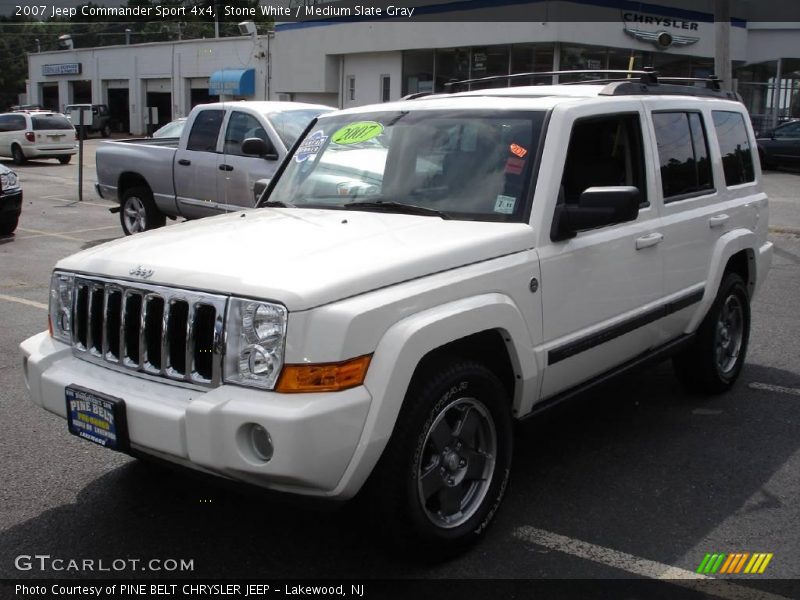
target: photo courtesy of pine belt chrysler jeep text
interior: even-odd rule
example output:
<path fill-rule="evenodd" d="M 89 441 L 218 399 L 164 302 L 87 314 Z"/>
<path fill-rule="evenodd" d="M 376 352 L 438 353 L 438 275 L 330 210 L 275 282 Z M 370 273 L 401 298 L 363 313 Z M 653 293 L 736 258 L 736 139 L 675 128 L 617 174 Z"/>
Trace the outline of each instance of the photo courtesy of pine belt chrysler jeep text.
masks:
<path fill-rule="evenodd" d="M 313 121 L 275 176 L 257 208 L 139 234 L 78 253 L 59 262 L 51 278 L 50 329 L 22 342 L 25 377 L 34 402 L 67 419 L 70 432 L 95 443 L 276 490 L 341 500 L 368 493 L 371 514 L 394 545 L 446 556 L 480 538 L 497 511 L 507 487 L 512 457 L 512 423 L 632 367 L 670 356 L 685 385 L 710 393 L 725 392 L 740 374 L 748 344 L 751 300 L 768 273 L 773 248 L 767 240 L 768 210 L 751 126 L 744 106 L 729 92 L 660 82 L 650 73 L 646 79 L 593 84 L 501 88 L 431 96 L 328 113 Z"/>

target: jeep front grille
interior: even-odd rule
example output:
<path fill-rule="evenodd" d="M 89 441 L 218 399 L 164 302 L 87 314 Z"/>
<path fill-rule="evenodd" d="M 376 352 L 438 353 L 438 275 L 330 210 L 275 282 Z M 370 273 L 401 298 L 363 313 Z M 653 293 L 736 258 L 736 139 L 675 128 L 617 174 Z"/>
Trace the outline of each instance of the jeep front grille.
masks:
<path fill-rule="evenodd" d="M 77 357 L 93 362 L 170 380 L 208 387 L 217 387 L 221 381 L 223 345 L 223 327 L 227 298 L 223 296 L 152 285 L 76 276 L 73 312 L 73 348 Z"/>

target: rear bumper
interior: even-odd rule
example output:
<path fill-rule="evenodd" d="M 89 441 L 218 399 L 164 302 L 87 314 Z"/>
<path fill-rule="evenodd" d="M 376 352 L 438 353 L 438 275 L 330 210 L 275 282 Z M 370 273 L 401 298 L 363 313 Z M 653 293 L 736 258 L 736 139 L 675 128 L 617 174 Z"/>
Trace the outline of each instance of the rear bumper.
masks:
<path fill-rule="evenodd" d="M 15 192 L 0 194 L 0 216 L 19 215 L 21 212 L 23 194 L 21 189 Z"/>
<path fill-rule="evenodd" d="M 70 347 L 51 338 L 46 331 L 21 343 L 25 379 L 33 402 L 66 419 L 65 386 L 73 384 L 124 400 L 132 449 L 192 468 L 234 480 L 283 491 L 334 498 L 345 498 L 354 493 L 337 490 L 359 442 L 372 398 L 364 386 L 336 393 L 318 394 L 281 394 L 229 385 L 201 391 L 141 378 L 83 361 L 74 356 Z M 269 432 L 274 450 L 272 458 L 266 462 L 258 458 L 248 434 L 253 423 L 260 425 Z"/>
<path fill-rule="evenodd" d="M 56 148 L 42 148 L 35 146 L 27 146 L 22 149 L 26 158 L 47 158 L 65 156 L 71 156 L 76 154 L 77 150 L 74 145 L 67 147 L 69 145 L 65 143 L 64 147 Z"/>
<path fill-rule="evenodd" d="M 753 297 L 761 287 L 771 267 L 773 254 L 773 246 L 772 242 L 767 242 L 758 248 L 756 255 L 756 285 L 753 291 Z"/>

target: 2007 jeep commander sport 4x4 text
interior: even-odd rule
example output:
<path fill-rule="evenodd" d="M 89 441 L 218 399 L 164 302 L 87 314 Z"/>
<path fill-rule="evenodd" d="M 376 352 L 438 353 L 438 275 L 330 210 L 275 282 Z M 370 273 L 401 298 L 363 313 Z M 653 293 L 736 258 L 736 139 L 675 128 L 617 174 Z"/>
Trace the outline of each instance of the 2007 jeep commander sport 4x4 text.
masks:
<path fill-rule="evenodd" d="M 672 356 L 682 381 L 712 394 L 729 389 L 742 368 L 748 343 L 751 300 L 769 269 L 768 210 L 746 108 L 728 92 L 658 82 L 649 74 L 641 81 L 493 89 L 406 100 L 327 114 L 312 123 L 272 181 L 259 208 L 147 232 L 81 252 L 58 263 L 51 279 L 50 329 L 23 342 L 25 374 L 34 402 L 67 419 L 71 433 L 108 447 L 156 457 L 205 472 L 282 491 L 340 499 L 371 493 L 370 510 L 399 542 L 415 543 L 443 555 L 480 537 L 495 514 L 507 486 L 512 455 L 512 423 L 610 376 L 650 360 Z"/>

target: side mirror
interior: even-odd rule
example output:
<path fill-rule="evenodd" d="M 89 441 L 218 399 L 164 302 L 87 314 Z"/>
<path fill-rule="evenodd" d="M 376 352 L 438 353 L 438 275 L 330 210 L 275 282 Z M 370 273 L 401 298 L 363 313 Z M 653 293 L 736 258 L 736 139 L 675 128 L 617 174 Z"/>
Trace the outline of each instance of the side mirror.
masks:
<path fill-rule="evenodd" d="M 253 189 L 255 202 L 257 205 L 260 200 L 262 195 L 270 184 L 271 180 L 270 178 L 264 178 L 256 181 Z"/>
<path fill-rule="evenodd" d="M 247 138 L 242 142 L 241 149 L 244 154 L 259 156 L 267 160 L 278 160 L 278 155 L 271 143 L 269 143 L 262 139 L 253 137 L 255 138 Z"/>
<path fill-rule="evenodd" d="M 553 223 L 551 230 L 551 240 L 556 241 L 572 238 L 580 231 L 635 220 L 638 216 L 639 207 L 641 196 L 639 189 L 633 186 L 610 186 L 608 187 L 592 187 L 585 190 L 581 194 L 577 204 L 560 204 L 556 206 Z"/>

